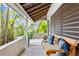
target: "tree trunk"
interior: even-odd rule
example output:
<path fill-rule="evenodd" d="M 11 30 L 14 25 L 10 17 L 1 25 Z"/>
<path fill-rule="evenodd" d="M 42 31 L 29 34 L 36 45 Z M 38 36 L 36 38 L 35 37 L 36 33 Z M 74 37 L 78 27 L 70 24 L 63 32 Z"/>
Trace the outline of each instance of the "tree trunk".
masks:
<path fill-rule="evenodd" d="M 11 30 L 14 29 L 14 25 L 16 18 L 20 17 L 16 15 L 14 18 L 14 20 L 11 26 Z M 14 33 L 13 32 L 11 34 L 12 36 L 11 40 L 13 40 Z"/>
<path fill-rule="evenodd" d="M 7 36 L 8 30 L 8 26 L 9 14 L 9 6 L 7 10 L 7 15 L 5 28 L 5 43 L 9 42 L 8 41 L 7 37 L 8 35 Z"/>
<path fill-rule="evenodd" d="M 1 40 L 3 43 L 3 45 L 5 41 L 4 34 L 4 27 L 3 16 L 2 3 L 1 6 Z"/>

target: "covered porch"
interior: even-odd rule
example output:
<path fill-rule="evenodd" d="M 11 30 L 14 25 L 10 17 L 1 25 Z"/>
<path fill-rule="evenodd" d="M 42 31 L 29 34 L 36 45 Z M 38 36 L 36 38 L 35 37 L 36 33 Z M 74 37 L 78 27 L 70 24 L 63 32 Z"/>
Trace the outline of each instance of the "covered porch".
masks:
<path fill-rule="evenodd" d="M 15 55 L 23 56 L 45 56 L 58 52 L 63 52 L 63 49 L 58 50 L 59 43 L 59 39 L 62 38 L 65 42 L 66 43 L 68 44 L 68 48 L 66 56 L 78 56 L 79 54 L 79 4 L 69 3 L 4 3 L 6 4 L 1 3 L 0 6 L 0 24 L 1 22 L 0 27 L 0 32 L 1 36 L 0 41 L 0 55 L 11 56 L 17 56 Z M 47 24 L 46 27 L 47 25 L 46 29 L 44 25 L 45 31 L 42 31 L 42 33 L 39 32 L 43 29 L 39 30 L 37 30 L 40 20 L 46 20 L 46 22 L 42 25 Z M 49 44 L 47 40 L 50 35 L 54 36 L 55 38 L 55 40 L 54 45 L 50 44 Z M 29 36 L 29 32 L 31 31 L 31 33 L 30 35 L 32 36 Z M 32 34 L 35 33 L 34 35 L 31 35 Z M 60 46 L 62 46 L 61 44 Z M 30 29 L 31 27 L 31 30 Z M 47 41 L 44 41 L 45 40 Z M 55 52 L 52 52 L 53 51 Z"/>
<path fill-rule="evenodd" d="M 42 33 L 37 33 L 37 29 L 36 28 L 38 27 L 40 20 L 46 20 L 46 21 L 44 21 L 46 24 L 46 25 L 47 26 L 47 18 L 47 13 L 51 5 L 51 3 L 1 3 L 0 6 L 0 21 L 1 25 L 0 23 L 1 29 L 0 27 L 1 32 L 0 30 L 1 38 L 0 37 L 1 41 L 0 40 L 1 44 L 0 43 L 1 50 L 0 55 L 4 55 L 5 57 L 5 55 L 9 56 L 13 55 L 32 56 L 42 56 L 44 55 L 43 51 L 44 52 L 41 46 L 41 42 L 43 41 L 43 36 L 44 36 L 46 32 L 47 35 L 47 28 L 47 27 L 46 28 L 46 29 L 43 29 L 46 31 L 42 31 Z M 35 34 L 36 32 L 36 34 L 31 36 L 32 32 L 30 35 L 29 33 L 31 27 L 31 31 L 34 30 L 36 30 Z M 4 25 L 4 26 L 2 25 L 3 23 Z M 3 35 L 2 32 L 4 33 Z M 5 19 L 4 17 L 5 15 Z M 2 31 L 6 31 L 4 32 Z"/>

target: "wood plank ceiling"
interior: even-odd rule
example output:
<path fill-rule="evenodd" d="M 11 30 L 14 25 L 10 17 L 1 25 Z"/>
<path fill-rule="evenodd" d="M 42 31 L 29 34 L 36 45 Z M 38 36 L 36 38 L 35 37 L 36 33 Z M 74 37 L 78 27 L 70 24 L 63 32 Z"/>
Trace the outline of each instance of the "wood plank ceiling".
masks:
<path fill-rule="evenodd" d="M 51 4 L 52 3 L 20 3 L 20 4 L 29 15 L 33 20 L 34 22 L 39 20 L 40 19 L 46 19 L 47 13 Z"/>

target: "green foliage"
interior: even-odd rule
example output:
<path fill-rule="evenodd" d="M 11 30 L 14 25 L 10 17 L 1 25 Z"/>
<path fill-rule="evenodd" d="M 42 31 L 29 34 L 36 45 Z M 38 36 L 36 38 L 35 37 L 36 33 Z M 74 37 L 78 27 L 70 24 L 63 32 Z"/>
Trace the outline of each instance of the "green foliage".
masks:
<path fill-rule="evenodd" d="M 32 31 L 33 32 L 28 32 L 28 39 L 32 39 L 33 37 L 34 32 Z"/>
<path fill-rule="evenodd" d="M 1 6 L 3 7 L 4 6 L 9 9 L 7 10 L 8 9 L 4 10 L 1 10 L 1 8 L 0 9 L 0 45 L 2 45 L 9 42 L 13 40 L 18 36 L 24 35 L 25 29 L 23 24 L 21 24 L 22 21 L 20 19 L 22 18 L 21 15 L 20 15 L 15 11 L 9 7 L 8 6 L 6 7 L 5 5 L 2 6 L 1 4 L 0 5 Z M 19 20 L 19 22 L 17 24 L 17 20 Z M 24 20 L 23 18 L 22 20 Z M 5 9 L 6 8 L 4 8 L 4 9 Z M 3 18 L 3 16 L 4 16 L 4 17 Z"/>
<path fill-rule="evenodd" d="M 16 35 L 19 36 L 24 35 L 24 29 L 22 24 L 18 24 L 16 28 Z"/>
<path fill-rule="evenodd" d="M 32 25 L 28 28 L 30 28 L 28 33 L 29 39 L 32 39 L 34 34 L 37 33 L 47 33 L 47 20 L 41 20 L 40 19 L 39 24 L 37 28 L 35 26 L 38 24 L 30 24 Z"/>
<path fill-rule="evenodd" d="M 46 33 L 47 31 L 47 20 L 44 20 L 40 21 L 40 23 L 37 29 L 37 33 Z"/>

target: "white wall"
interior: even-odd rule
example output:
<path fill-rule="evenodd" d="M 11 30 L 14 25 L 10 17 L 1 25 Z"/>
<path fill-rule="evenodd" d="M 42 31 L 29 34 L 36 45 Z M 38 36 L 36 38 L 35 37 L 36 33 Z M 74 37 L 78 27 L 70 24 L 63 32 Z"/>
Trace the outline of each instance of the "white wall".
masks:
<path fill-rule="evenodd" d="M 50 20 L 50 18 L 59 8 L 63 3 L 52 3 L 52 4 L 47 14 L 47 19 Z"/>
<path fill-rule="evenodd" d="M 52 19 L 52 15 L 56 12 L 63 3 L 52 3 L 52 4 L 47 14 L 47 20 L 49 20 L 49 34 L 54 34 L 54 20 L 56 19 Z"/>
<path fill-rule="evenodd" d="M 14 56 L 18 55 L 22 52 L 25 47 L 24 48 L 25 44 L 25 38 L 23 37 L 18 37 L 18 38 L 11 42 L 4 45 L 0 46 L 0 56 Z"/>

